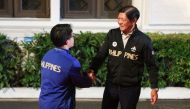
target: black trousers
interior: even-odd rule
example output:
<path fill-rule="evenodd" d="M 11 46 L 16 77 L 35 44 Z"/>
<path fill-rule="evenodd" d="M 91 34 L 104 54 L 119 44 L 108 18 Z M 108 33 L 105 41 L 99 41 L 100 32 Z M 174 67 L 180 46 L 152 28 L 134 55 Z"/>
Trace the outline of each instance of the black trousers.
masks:
<path fill-rule="evenodd" d="M 124 87 L 113 85 L 107 85 L 105 88 L 103 98 L 102 105 L 102 109 L 117 109 L 118 105 L 119 102 L 121 106 L 121 109 L 136 109 L 137 104 L 138 102 L 141 89 L 141 87 L 140 86 L 130 87 Z"/>

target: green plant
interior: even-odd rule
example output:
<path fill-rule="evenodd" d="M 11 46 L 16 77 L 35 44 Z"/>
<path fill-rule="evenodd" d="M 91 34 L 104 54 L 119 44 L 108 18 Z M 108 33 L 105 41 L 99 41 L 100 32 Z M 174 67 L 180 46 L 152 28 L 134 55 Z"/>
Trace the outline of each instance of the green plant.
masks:
<path fill-rule="evenodd" d="M 0 34 L 0 40 L 2 40 L 6 39 L 6 35 L 1 33 Z"/>
<path fill-rule="evenodd" d="M 20 78 L 24 75 L 23 74 L 21 66 L 23 55 L 23 54 L 20 48 L 17 43 L 11 40 L 7 39 L 6 35 L 0 34 L 0 88 L 7 87 L 21 86 L 20 82 Z"/>
<path fill-rule="evenodd" d="M 81 63 L 82 67 L 82 71 L 85 72 L 88 68 L 90 64 L 90 62 L 96 54 L 105 37 L 106 34 L 104 33 L 98 33 L 84 32 L 86 33 L 80 32 L 80 34 L 78 34 L 78 35 L 75 39 L 75 45 L 71 50 L 71 54 L 77 58 Z M 96 85 L 101 86 L 103 86 L 105 84 L 106 76 L 106 66 L 104 63 L 103 65 L 97 73 L 97 81 Z"/>
<path fill-rule="evenodd" d="M 22 42 L 23 50 L 27 55 L 26 56 L 22 65 L 23 70 L 24 74 L 24 76 L 21 80 L 21 82 L 24 86 L 29 87 L 39 87 L 40 85 L 40 74 L 41 60 L 43 56 L 45 53 L 46 52 L 53 47 L 53 45 L 50 39 L 49 34 L 45 32 L 46 33 L 42 33 L 34 34 L 33 39 L 31 42 Z"/>
<path fill-rule="evenodd" d="M 153 46 L 155 50 L 155 56 L 157 64 L 159 68 L 159 87 L 175 86 L 186 87 L 190 87 L 190 57 L 189 53 L 190 41 L 190 35 L 188 34 L 170 34 L 150 33 L 146 33 L 152 38 L 153 42 Z M 40 70 L 40 61 L 43 55 L 47 50 L 52 48 L 53 47 L 51 42 L 49 38 L 49 34 L 45 33 L 41 34 L 35 34 L 34 39 L 34 40 L 29 47 L 24 47 L 28 50 L 29 54 L 31 53 L 35 54 L 29 58 L 28 57 L 29 64 L 25 64 L 25 66 L 28 65 L 28 67 L 24 67 L 25 69 L 26 75 L 23 80 L 24 80 L 23 84 L 27 86 L 39 86 L 40 76 L 39 72 Z M 97 52 L 104 39 L 106 35 L 106 33 L 98 33 L 84 32 L 86 33 L 80 32 L 76 38 L 75 36 L 75 45 L 70 51 L 72 55 L 78 59 L 81 63 L 82 67 L 82 71 L 86 71 L 88 69 L 90 62 Z M 94 86 L 104 86 L 105 84 L 107 72 L 106 63 L 104 63 L 98 71 L 97 74 L 97 84 Z M 142 86 L 146 87 L 149 86 L 149 75 L 146 69 L 146 67 L 144 73 L 143 77 Z"/>
<path fill-rule="evenodd" d="M 189 52 L 190 44 L 190 34 L 165 34 L 149 33 L 153 40 L 153 44 L 156 54 L 156 60 L 158 64 L 159 68 L 159 86 L 162 87 L 171 86 L 175 86 L 182 87 L 180 86 L 190 87 L 190 56 Z"/>
<path fill-rule="evenodd" d="M 41 59 L 45 53 L 50 49 L 54 47 L 50 39 L 49 33 L 40 33 L 34 34 L 33 40 L 30 42 L 22 42 L 21 44 L 11 40 L 7 39 L 6 35 L 0 34 L 0 88 L 5 87 L 40 87 L 40 63 Z M 156 63 L 157 63 L 159 70 L 159 87 L 165 87 L 169 86 L 180 87 L 190 87 L 190 55 L 189 51 L 190 45 L 190 34 L 173 34 L 151 33 L 147 33 L 153 41 L 153 45 L 155 52 Z M 80 32 L 75 38 L 75 45 L 70 51 L 73 56 L 77 58 L 80 62 L 82 67 L 82 71 L 86 71 L 88 69 L 90 62 L 96 54 L 106 35 L 106 33 L 98 33 L 84 32 Z M 97 84 L 94 86 L 105 86 L 106 76 L 107 74 L 106 61 L 97 72 Z M 145 66 L 142 84 L 143 87 L 147 87 L 150 86 L 149 79 L 149 75 Z"/>

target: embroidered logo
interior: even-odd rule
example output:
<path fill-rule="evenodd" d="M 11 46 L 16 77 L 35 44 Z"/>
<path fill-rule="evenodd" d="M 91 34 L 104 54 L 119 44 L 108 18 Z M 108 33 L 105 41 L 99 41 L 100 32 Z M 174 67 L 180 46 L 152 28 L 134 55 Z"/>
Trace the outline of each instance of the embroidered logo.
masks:
<path fill-rule="evenodd" d="M 156 54 L 154 53 L 156 52 L 152 51 L 152 55 Z"/>
<path fill-rule="evenodd" d="M 135 46 L 131 48 L 131 50 L 132 52 L 136 52 L 136 47 Z"/>
<path fill-rule="evenodd" d="M 115 47 L 117 46 L 117 42 L 113 41 L 115 42 L 112 42 L 112 46 Z"/>

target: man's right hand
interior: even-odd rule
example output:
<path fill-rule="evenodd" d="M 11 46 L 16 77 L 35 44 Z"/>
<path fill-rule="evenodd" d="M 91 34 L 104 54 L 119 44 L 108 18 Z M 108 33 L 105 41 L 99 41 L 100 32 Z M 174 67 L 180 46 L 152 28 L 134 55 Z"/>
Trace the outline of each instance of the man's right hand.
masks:
<path fill-rule="evenodd" d="M 96 78 L 96 76 L 94 72 L 94 70 L 90 69 L 88 69 L 87 72 L 88 77 L 94 82 L 95 82 Z"/>
<path fill-rule="evenodd" d="M 151 92 L 151 99 L 150 100 L 152 105 L 156 104 L 156 103 L 158 99 L 158 89 L 152 89 Z"/>

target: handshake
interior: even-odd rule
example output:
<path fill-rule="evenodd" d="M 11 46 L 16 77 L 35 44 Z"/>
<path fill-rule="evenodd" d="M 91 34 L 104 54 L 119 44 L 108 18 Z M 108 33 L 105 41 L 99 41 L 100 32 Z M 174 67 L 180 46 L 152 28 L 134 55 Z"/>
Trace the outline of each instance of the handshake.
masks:
<path fill-rule="evenodd" d="M 95 83 L 96 77 L 94 70 L 90 69 L 87 70 L 87 75 L 89 79 L 91 79 L 93 83 Z"/>

